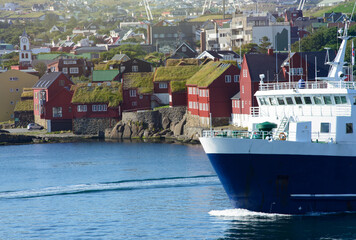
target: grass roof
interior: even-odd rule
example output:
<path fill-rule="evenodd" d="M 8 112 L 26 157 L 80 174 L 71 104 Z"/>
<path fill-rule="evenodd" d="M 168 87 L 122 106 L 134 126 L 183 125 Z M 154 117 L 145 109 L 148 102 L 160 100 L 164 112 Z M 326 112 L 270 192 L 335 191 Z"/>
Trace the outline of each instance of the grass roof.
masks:
<path fill-rule="evenodd" d="M 176 92 L 185 91 L 186 89 L 186 81 L 172 81 L 170 82 L 171 90 L 172 92 Z"/>
<path fill-rule="evenodd" d="M 33 98 L 33 90 L 30 88 L 24 88 L 23 91 L 22 95 L 21 93 L 21 98 Z"/>
<path fill-rule="evenodd" d="M 189 58 L 186 58 L 182 59 L 167 59 L 166 62 L 166 66 L 170 66 L 187 65 L 199 65 L 200 60 L 199 59 Z"/>
<path fill-rule="evenodd" d="M 150 72 L 137 72 L 133 73 L 128 73 L 124 75 L 124 89 L 135 88 L 137 88 L 139 93 L 152 93 L 153 91 L 153 77 L 154 73 Z"/>
<path fill-rule="evenodd" d="M 161 67 L 157 68 L 156 73 L 155 71 L 154 81 L 158 82 L 161 81 L 177 81 L 186 80 L 190 78 L 196 73 L 200 70 L 200 66 L 193 65 L 190 65 L 186 66 L 179 66 Z"/>
<path fill-rule="evenodd" d="M 209 62 L 200 69 L 200 71 L 195 74 L 190 78 L 187 81 L 187 85 L 196 85 L 199 87 L 207 87 L 227 69 L 232 65 L 230 64 L 218 62 Z"/>
<path fill-rule="evenodd" d="M 79 104 L 102 103 L 108 103 L 108 107 L 117 107 L 123 99 L 122 94 L 122 87 L 121 83 L 115 82 L 111 82 L 110 84 L 106 83 L 98 84 L 100 83 L 83 83 L 71 86 L 74 91 L 73 97 L 72 99 L 72 103 Z"/>
<path fill-rule="evenodd" d="M 15 107 L 14 111 L 19 112 L 29 111 L 33 111 L 34 109 L 34 104 L 33 100 L 29 100 L 31 99 L 27 100 L 22 100 L 17 103 Z"/>

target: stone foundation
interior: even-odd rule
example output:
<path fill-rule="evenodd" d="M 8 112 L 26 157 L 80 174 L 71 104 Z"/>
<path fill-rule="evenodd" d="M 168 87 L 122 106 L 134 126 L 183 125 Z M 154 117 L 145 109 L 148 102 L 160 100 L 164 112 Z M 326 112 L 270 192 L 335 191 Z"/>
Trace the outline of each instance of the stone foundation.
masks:
<path fill-rule="evenodd" d="M 91 118 L 87 119 L 85 118 L 81 118 L 79 119 L 73 119 L 73 132 L 74 134 L 85 135 L 93 135 L 104 136 L 104 133 L 107 128 L 112 128 L 117 124 L 118 120 L 114 119 L 102 118 Z"/>

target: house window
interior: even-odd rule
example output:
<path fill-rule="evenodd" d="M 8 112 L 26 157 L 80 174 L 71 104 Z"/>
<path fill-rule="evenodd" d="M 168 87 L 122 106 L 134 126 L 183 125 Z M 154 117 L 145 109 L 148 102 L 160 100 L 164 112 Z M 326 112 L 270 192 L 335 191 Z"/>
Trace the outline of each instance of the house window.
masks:
<path fill-rule="evenodd" d="M 16 88 L 16 92 L 19 92 L 19 90 L 20 89 Z"/>
<path fill-rule="evenodd" d="M 187 49 L 184 45 L 182 48 L 182 52 L 186 52 L 187 50 Z"/>
<path fill-rule="evenodd" d="M 132 65 L 132 72 L 138 72 L 138 66 L 134 65 L 133 67 Z"/>
<path fill-rule="evenodd" d="M 76 67 L 72 68 L 69 69 L 71 75 L 72 74 L 78 74 L 79 73 L 79 69 Z"/>
<path fill-rule="evenodd" d="M 234 82 L 239 82 L 239 75 L 234 75 Z"/>
<path fill-rule="evenodd" d="M 241 101 L 241 105 L 242 103 L 241 107 L 244 108 L 244 101 Z"/>
<path fill-rule="evenodd" d="M 206 90 L 206 97 L 209 97 L 209 92 L 210 91 Z"/>
<path fill-rule="evenodd" d="M 141 99 L 143 99 L 143 95 L 139 95 L 139 99 L 143 100 Z"/>
<path fill-rule="evenodd" d="M 162 89 L 167 89 L 167 83 L 159 83 L 159 88 Z"/>
<path fill-rule="evenodd" d="M 349 134 L 353 133 L 353 123 L 346 123 L 346 133 Z"/>
<path fill-rule="evenodd" d="M 323 133 L 329 133 L 330 131 L 330 123 L 321 123 L 320 128 L 320 132 Z"/>
<path fill-rule="evenodd" d="M 63 68 L 62 71 L 65 75 L 66 74 L 68 73 L 68 68 Z"/>
<path fill-rule="evenodd" d="M 225 83 L 231 83 L 231 75 L 226 75 L 225 78 Z"/>
<path fill-rule="evenodd" d="M 87 112 L 87 105 L 78 105 L 77 107 L 77 111 L 80 112 Z"/>
<path fill-rule="evenodd" d="M 10 77 L 10 81 L 17 81 L 19 79 L 16 77 Z"/>
<path fill-rule="evenodd" d="M 192 107 L 192 103 L 193 102 L 189 101 L 189 106 L 190 110 Z"/>
<path fill-rule="evenodd" d="M 191 94 L 192 94 L 192 88 L 190 86 L 188 89 L 188 93 Z"/>
<path fill-rule="evenodd" d="M 53 117 L 59 117 L 57 118 L 62 117 L 62 107 L 53 107 Z"/>
<path fill-rule="evenodd" d="M 100 111 L 98 112 L 107 111 L 107 105 L 92 105 L 92 110 L 93 112 L 97 112 Z"/>
<path fill-rule="evenodd" d="M 129 91 L 130 97 L 136 97 L 136 90 L 135 89 L 132 89 Z"/>
<path fill-rule="evenodd" d="M 13 92 L 13 88 L 10 88 L 10 92 Z"/>
<path fill-rule="evenodd" d="M 137 106 L 137 102 L 135 100 L 133 103 L 132 101 L 132 106 Z"/>
<path fill-rule="evenodd" d="M 244 86 L 242 86 L 242 93 L 244 93 Z"/>
<path fill-rule="evenodd" d="M 10 104 L 13 105 L 14 103 L 14 101 L 11 101 Z"/>
<path fill-rule="evenodd" d="M 121 73 L 125 71 L 125 66 L 121 66 L 120 69 L 120 71 Z"/>
<path fill-rule="evenodd" d="M 244 69 L 243 72 L 243 77 L 247 77 L 247 69 Z"/>
<path fill-rule="evenodd" d="M 61 79 L 60 81 L 59 79 L 59 86 L 64 86 L 65 84 L 65 80 Z"/>

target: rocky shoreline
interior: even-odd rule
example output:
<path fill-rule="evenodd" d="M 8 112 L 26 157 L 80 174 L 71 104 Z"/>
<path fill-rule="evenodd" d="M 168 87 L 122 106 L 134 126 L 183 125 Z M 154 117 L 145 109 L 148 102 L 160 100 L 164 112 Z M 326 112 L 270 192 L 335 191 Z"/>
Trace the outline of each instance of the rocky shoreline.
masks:
<path fill-rule="evenodd" d="M 191 118 L 185 107 L 175 107 L 173 108 L 164 108 L 153 111 L 131 112 L 123 113 L 122 120 L 112 127 L 99 126 L 106 130 L 102 131 L 97 129 L 95 131 L 91 128 L 81 134 L 70 133 L 68 132 L 53 134 L 42 132 L 34 132 L 30 134 L 18 134 L 0 133 L 0 145 L 20 144 L 43 143 L 53 143 L 76 142 L 99 140 L 115 141 L 126 140 L 135 140 L 173 142 L 178 142 L 195 144 L 199 144 L 199 137 L 202 135 L 203 127 L 195 126 L 196 124 Z"/>

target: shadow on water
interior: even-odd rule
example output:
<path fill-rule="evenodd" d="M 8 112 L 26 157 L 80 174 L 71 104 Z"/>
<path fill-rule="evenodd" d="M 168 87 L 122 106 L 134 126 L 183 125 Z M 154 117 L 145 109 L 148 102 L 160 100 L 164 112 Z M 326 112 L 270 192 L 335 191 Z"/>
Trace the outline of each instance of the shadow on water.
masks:
<path fill-rule="evenodd" d="M 229 225 L 228 229 L 224 232 L 224 236 L 216 239 L 220 240 L 263 239 L 356 239 L 356 213 L 341 213 L 339 214 L 331 214 L 325 215 L 321 214 L 317 214 L 310 216 L 299 216 L 277 215 L 265 216 L 267 215 L 255 215 L 234 217 L 229 220 L 225 217 L 217 217 L 221 220 L 229 221 L 228 225 Z"/>

